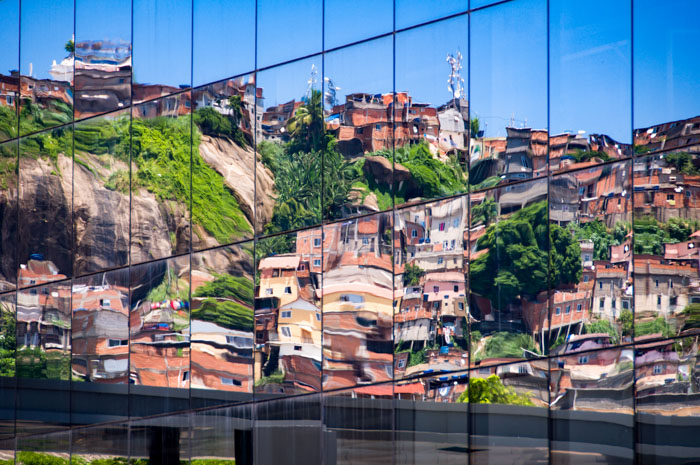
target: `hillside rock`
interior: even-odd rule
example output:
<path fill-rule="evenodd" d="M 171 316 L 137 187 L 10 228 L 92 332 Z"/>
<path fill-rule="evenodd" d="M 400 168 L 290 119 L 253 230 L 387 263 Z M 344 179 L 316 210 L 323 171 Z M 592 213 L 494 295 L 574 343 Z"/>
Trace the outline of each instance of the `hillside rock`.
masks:
<path fill-rule="evenodd" d="M 255 152 L 249 147 L 240 147 L 228 139 L 202 135 L 199 152 L 205 162 L 223 176 L 226 184 L 236 198 L 242 211 L 252 226 L 254 222 L 254 209 L 257 208 L 258 220 L 263 224 L 269 222 L 272 216 L 274 201 L 272 197 L 274 185 L 272 175 L 256 157 Z M 258 198 L 255 198 L 255 190 L 257 182 Z"/>

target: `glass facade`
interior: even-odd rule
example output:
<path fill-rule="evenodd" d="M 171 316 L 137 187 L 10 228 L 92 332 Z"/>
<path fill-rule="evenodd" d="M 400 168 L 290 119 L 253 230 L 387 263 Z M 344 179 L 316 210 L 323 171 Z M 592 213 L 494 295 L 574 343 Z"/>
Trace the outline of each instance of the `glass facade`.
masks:
<path fill-rule="evenodd" d="M 700 459 L 700 90 L 697 84 L 700 4 L 692 0 L 654 1 L 477 0 L 419 1 L 132 0 L 0 0 L 0 425 L 0 464 L 241 464 L 689 464 Z"/>

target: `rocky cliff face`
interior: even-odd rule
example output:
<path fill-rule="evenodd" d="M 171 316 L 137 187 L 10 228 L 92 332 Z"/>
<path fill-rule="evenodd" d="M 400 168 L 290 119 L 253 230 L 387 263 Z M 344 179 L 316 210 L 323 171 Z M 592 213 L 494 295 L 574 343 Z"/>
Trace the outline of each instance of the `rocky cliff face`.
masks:
<path fill-rule="evenodd" d="M 256 158 L 255 152 L 249 147 L 243 148 L 226 139 L 207 136 L 202 136 L 199 151 L 205 162 L 223 176 L 228 187 L 233 193 L 250 224 L 254 224 L 254 205 L 257 210 L 258 224 L 263 225 L 269 222 L 272 216 L 274 204 L 273 196 L 274 182 L 271 172 Z M 257 184 L 258 195 L 255 199 L 255 188 Z"/>
<path fill-rule="evenodd" d="M 111 159 L 107 164 L 103 156 L 79 154 L 81 163 L 72 164 L 72 159 L 61 154 L 56 161 L 45 158 L 28 158 L 20 160 L 19 197 L 16 187 L 8 186 L 0 192 L 0 290 L 12 288 L 19 264 L 27 262 L 31 254 L 38 254 L 53 262 L 63 275 L 82 274 L 109 268 L 128 265 L 129 259 L 129 232 L 131 227 L 131 252 L 132 264 L 186 252 L 189 248 L 189 212 L 186 205 L 175 202 L 159 202 L 153 194 L 144 189 L 135 190 L 130 197 L 128 190 L 119 191 L 105 188 L 105 180 L 116 171 L 128 171 L 128 166 Z M 233 192 L 250 224 L 254 224 L 254 213 L 256 202 L 259 221 L 266 224 L 272 216 L 273 202 L 272 195 L 274 182 L 271 175 L 256 158 L 252 149 L 244 149 L 227 140 L 203 136 L 200 148 L 201 157 L 224 178 L 227 186 Z M 209 256 L 209 265 L 222 271 L 229 267 L 241 267 L 246 258 L 239 249 Z M 219 245 L 200 227 L 193 236 L 195 248 Z M 257 163 L 258 196 L 256 200 L 253 174 Z M 240 271 L 252 272 L 246 264 Z"/>

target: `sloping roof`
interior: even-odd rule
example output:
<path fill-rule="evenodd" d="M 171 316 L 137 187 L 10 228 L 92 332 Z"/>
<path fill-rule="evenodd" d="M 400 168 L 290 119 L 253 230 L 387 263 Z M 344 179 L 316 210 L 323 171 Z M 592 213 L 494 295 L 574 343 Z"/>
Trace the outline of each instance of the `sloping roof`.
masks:
<path fill-rule="evenodd" d="M 282 255 L 278 256 L 274 256 L 265 258 L 260 261 L 259 268 L 260 270 L 265 269 L 272 269 L 279 268 L 290 269 L 294 269 L 298 268 L 301 258 L 296 255 L 287 255 L 283 256 Z"/>

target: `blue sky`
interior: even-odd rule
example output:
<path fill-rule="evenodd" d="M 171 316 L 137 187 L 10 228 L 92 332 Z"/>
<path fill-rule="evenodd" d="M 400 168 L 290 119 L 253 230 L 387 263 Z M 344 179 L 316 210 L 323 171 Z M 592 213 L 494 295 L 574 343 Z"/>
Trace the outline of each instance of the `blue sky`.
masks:
<path fill-rule="evenodd" d="M 391 37 L 326 54 L 325 71 L 341 89 L 338 97 L 350 92 L 391 92 L 395 78 L 397 91 L 408 90 L 417 101 L 438 105 L 450 98 L 445 86 L 449 70 L 444 56 L 460 49 L 465 57 L 462 76 L 468 82 L 467 50 L 471 50 L 471 110 L 479 117 L 489 136 L 502 136 L 512 115 L 516 125 L 546 128 L 548 115 L 551 133 L 583 130 L 589 133 L 605 133 L 622 141 L 629 142 L 632 99 L 630 78 L 633 57 L 635 67 L 634 121 L 637 128 L 700 114 L 700 86 L 694 85 L 700 72 L 696 41 L 700 34 L 700 1 L 676 0 L 671 4 L 650 0 L 634 0 L 634 58 L 632 52 L 629 2 L 550 0 L 550 110 L 547 114 L 547 16 L 545 0 L 519 0 L 477 11 L 471 17 L 471 45 L 465 16 L 396 35 L 396 77 L 393 73 L 393 45 Z M 321 51 L 324 28 L 326 48 L 393 30 L 392 0 L 326 0 L 324 26 L 322 0 L 258 0 L 258 67 L 262 67 Z M 190 84 L 192 45 L 191 0 L 134 0 L 134 73 L 136 83 Z M 250 71 L 255 65 L 255 0 L 194 0 L 194 85 L 199 85 Z M 51 62 L 65 57 L 64 45 L 73 35 L 73 0 L 22 0 L 22 72 L 27 73 L 32 62 L 34 77 L 47 77 Z M 131 39 L 131 0 L 76 0 L 76 39 Z M 310 61 L 268 70 L 257 81 L 275 82 L 274 89 L 265 86 L 266 106 L 303 96 L 311 67 Z M 466 0 L 445 0 L 428 6 L 421 0 L 396 0 L 396 28 L 401 28 L 465 10 Z M 0 28 L 0 38 L 7 53 L 0 54 L 0 69 L 4 72 L 17 68 L 17 0 L 0 0 L 0 16 L 7 27 Z M 321 57 L 314 58 L 321 83 Z M 472 0 L 472 6 L 489 2 Z"/>

